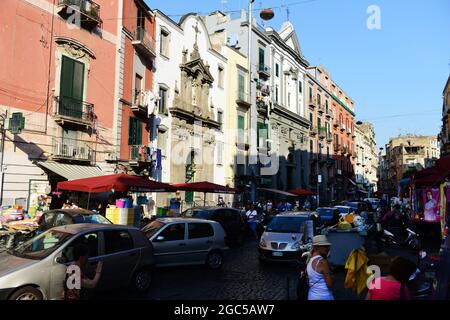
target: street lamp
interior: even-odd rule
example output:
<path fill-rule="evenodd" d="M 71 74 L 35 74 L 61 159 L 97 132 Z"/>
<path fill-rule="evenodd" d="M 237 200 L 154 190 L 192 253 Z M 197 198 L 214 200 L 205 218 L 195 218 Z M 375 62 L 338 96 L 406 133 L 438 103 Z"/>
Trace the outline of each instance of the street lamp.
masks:
<path fill-rule="evenodd" d="M 249 86 L 248 91 L 251 101 L 253 101 L 252 96 L 252 42 L 252 36 L 253 32 L 252 27 L 252 22 L 253 4 L 255 0 L 249 0 L 248 23 L 249 23 L 248 32 L 248 73 L 249 77 L 248 82 Z M 260 12 L 260 18 L 267 21 L 274 17 L 274 12 L 270 9 L 265 9 Z M 256 123 L 256 131 L 257 129 L 256 106 L 252 106 L 250 109 L 250 114 L 251 124 Z M 251 164 L 255 163 L 253 156 L 258 154 L 257 149 L 255 153 L 254 147 L 250 149 L 250 159 L 252 159 Z M 252 184 L 252 188 L 254 188 L 254 194 L 252 191 L 252 196 L 256 197 L 256 183 Z M 253 169 L 251 171 L 253 176 L 256 173 Z M 254 134 L 253 130 L 251 132 L 251 138 Z M 250 145 L 258 145 L 253 143 Z M 256 198 L 251 200 L 256 201 Z M 259 159 L 257 156 L 255 160 Z M 258 163 L 256 160 L 256 164 Z M 253 139 L 250 140 L 253 141 Z"/>

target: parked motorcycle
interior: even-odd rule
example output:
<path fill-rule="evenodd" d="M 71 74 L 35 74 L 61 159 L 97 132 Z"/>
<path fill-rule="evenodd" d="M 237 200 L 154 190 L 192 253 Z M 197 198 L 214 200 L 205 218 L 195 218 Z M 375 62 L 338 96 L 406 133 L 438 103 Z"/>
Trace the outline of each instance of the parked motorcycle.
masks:
<path fill-rule="evenodd" d="M 379 223 L 377 223 L 377 238 L 376 240 L 378 249 L 382 250 L 387 247 L 392 246 L 407 246 L 415 250 L 419 250 L 421 247 L 421 242 L 419 234 L 414 230 L 412 226 L 405 224 L 401 227 L 384 227 Z"/>
<path fill-rule="evenodd" d="M 408 286 L 412 292 L 413 298 L 418 300 L 427 299 L 431 297 L 434 278 L 435 278 L 437 264 L 435 257 L 430 257 L 430 259 L 426 259 L 428 254 L 424 251 L 419 252 L 419 262 L 418 267 L 415 273 L 411 276 L 409 281 Z"/>

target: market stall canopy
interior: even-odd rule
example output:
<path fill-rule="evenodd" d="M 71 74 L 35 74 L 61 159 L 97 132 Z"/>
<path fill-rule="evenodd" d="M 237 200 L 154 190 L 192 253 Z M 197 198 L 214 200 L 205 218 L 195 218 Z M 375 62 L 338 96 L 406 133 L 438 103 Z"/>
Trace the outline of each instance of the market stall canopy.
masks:
<path fill-rule="evenodd" d="M 292 197 L 297 197 L 299 196 L 293 193 L 288 192 L 276 189 L 264 188 L 258 188 L 258 190 L 264 191 L 268 192 L 282 195 Z"/>
<path fill-rule="evenodd" d="M 438 185 L 450 176 L 450 156 L 446 156 L 436 160 L 435 166 L 418 171 L 414 176 L 413 183 L 416 186 L 434 186 Z"/>
<path fill-rule="evenodd" d="M 200 192 L 207 193 L 227 193 L 232 194 L 240 192 L 236 189 L 226 186 L 204 181 L 205 182 L 198 182 L 179 184 L 175 184 L 173 185 L 177 190 L 186 191 Z"/>
<path fill-rule="evenodd" d="M 94 177 L 61 182 L 56 185 L 59 190 L 64 190 L 77 191 L 90 193 L 113 192 L 111 191 L 124 192 L 130 191 L 133 192 L 175 192 L 176 188 L 168 184 L 150 180 L 146 178 L 124 174 L 115 174 L 98 177 Z"/>
<path fill-rule="evenodd" d="M 298 189 L 294 189 L 288 190 L 288 192 L 294 194 L 298 196 L 302 196 L 315 195 L 315 193 L 309 190 L 305 189 L 297 188 Z"/>
<path fill-rule="evenodd" d="M 103 176 L 103 172 L 101 171 L 99 167 L 93 166 L 74 165 L 72 164 L 60 163 L 53 161 L 37 161 L 36 164 L 46 169 L 51 171 L 64 178 L 69 180 L 86 178 L 90 177 L 94 177 Z"/>

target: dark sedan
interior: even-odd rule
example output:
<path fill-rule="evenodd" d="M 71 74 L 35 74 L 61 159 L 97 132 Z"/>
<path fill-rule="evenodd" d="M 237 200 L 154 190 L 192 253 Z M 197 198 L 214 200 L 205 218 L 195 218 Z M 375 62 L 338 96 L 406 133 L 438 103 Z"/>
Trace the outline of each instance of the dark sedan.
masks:
<path fill-rule="evenodd" d="M 38 223 L 38 231 L 43 232 L 50 229 L 54 227 L 72 224 L 88 223 L 101 224 L 113 224 L 108 219 L 97 213 L 92 211 L 81 209 L 57 209 L 45 212 L 41 217 Z"/>
<path fill-rule="evenodd" d="M 183 212 L 182 216 L 186 218 L 193 218 L 217 221 L 223 228 L 226 234 L 226 244 L 229 246 L 239 246 L 243 244 L 245 239 L 247 228 L 243 213 L 237 209 L 224 207 L 194 207 Z"/>

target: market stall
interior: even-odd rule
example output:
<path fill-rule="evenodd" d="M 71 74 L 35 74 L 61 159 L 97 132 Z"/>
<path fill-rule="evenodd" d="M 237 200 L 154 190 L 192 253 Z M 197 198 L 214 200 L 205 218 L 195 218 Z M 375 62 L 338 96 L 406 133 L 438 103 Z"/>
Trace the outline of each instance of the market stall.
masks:
<path fill-rule="evenodd" d="M 124 174 L 114 174 L 105 176 L 80 179 L 57 183 L 58 190 L 78 191 L 88 193 L 88 207 L 91 193 L 102 193 L 106 192 L 122 194 L 133 193 L 156 192 L 175 192 L 176 188 L 168 184 L 150 180 L 146 178 Z M 110 204 L 106 211 L 106 217 L 114 223 L 128 225 L 139 226 L 141 214 L 141 209 L 139 206 L 139 201 L 134 202 L 130 197 L 121 197 L 115 200 L 115 204 Z"/>
<path fill-rule="evenodd" d="M 181 191 L 196 192 L 200 192 L 204 194 L 204 205 L 206 205 L 206 193 L 213 193 L 230 194 L 234 194 L 239 192 L 237 189 L 209 182 L 204 181 L 202 182 L 196 182 L 190 183 L 178 184 L 172 185 L 177 189 Z"/>

